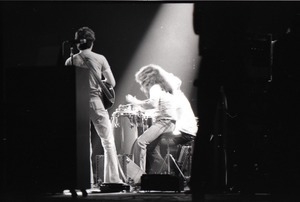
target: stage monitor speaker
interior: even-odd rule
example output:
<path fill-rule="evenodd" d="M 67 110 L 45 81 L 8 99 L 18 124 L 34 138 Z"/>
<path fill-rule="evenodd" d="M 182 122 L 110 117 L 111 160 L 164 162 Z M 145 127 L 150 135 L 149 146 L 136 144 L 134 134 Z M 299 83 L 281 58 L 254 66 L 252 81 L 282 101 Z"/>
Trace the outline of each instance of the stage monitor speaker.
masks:
<path fill-rule="evenodd" d="M 175 176 L 167 174 L 145 174 L 141 176 L 141 190 L 149 191 L 153 190 L 154 191 L 172 191 L 179 192 L 183 190 L 184 188 L 184 182 L 182 178 Z"/>
<path fill-rule="evenodd" d="M 79 68 L 71 66 L 37 66 L 33 67 L 10 67 L 5 69 L 4 95 L 5 121 L 4 133 L 5 143 L 5 181 L 4 185 L 6 191 L 37 192 L 59 192 L 65 189 L 85 189 L 90 187 L 89 134 L 89 74 L 87 69 Z"/>

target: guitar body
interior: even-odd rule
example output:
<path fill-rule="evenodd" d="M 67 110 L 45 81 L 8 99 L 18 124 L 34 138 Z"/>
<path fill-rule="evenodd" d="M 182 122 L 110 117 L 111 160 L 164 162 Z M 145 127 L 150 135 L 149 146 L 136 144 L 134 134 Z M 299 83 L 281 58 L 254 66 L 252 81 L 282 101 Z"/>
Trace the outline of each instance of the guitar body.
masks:
<path fill-rule="evenodd" d="M 106 108 L 104 109 L 109 109 L 114 105 L 115 101 L 115 92 L 112 86 L 109 84 L 105 82 L 102 83 L 104 84 L 106 89 L 110 94 L 111 96 L 109 97 L 104 94 L 106 93 L 103 93 L 102 99 L 104 107 Z"/>

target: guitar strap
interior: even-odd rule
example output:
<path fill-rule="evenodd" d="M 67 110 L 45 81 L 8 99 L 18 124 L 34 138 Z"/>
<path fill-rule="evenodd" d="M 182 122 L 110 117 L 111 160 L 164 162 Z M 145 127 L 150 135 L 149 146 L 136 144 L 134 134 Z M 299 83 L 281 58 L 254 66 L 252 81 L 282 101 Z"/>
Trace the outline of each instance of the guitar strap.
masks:
<path fill-rule="evenodd" d="M 92 65 L 89 65 L 89 63 L 83 56 L 79 54 L 79 55 L 83 61 L 90 70 L 91 71 L 94 78 L 100 85 L 100 83 L 104 84 L 103 83 L 99 77 L 97 75 L 96 71 Z M 106 90 L 105 92 L 105 89 L 102 89 L 103 93 L 105 93 L 105 95 L 106 95 L 108 99 L 112 99 L 113 97 L 113 95 L 108 91 Z"/>

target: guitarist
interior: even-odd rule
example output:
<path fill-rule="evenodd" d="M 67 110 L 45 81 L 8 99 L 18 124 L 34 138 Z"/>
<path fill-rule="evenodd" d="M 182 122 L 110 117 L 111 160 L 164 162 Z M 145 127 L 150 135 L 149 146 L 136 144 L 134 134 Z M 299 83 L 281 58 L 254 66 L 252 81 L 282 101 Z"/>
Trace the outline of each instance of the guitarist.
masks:
<path fill-rule="evenodd" d="M 90 88 L 90 119 L 93 123 L 96 131 L 101 140 L 104 151 L 104 183 L 123 183 L 119 176 L 118 164 L 118 160 L 112 128 L 107 108 L 104 106 L 103 99 L 104 94 L 99 83 L 103 74 L 104 78 L 104 81 L 114 87 L 116 84 L 115 79 L 108 62 L 105 57 L 92 51 L 93 46 L 95 39 L 95 35 L 94 31 L 87 27 L 82 27 L 77 30 L 75 34 L 75 42 L 79 51 L 79 53 L 72 55 L 66 60 L 65 65 L 69 66 L 72 65 L 84 68 L 90 68 L 90 74 L 89 78 Z M 93 173 L 91 135 L 91 131 L 89 135 L 90 141 L 90 150 L 91 156 L 90 160 L 91 164 L 91 188 L 97 188 L 96 177 Z"/>

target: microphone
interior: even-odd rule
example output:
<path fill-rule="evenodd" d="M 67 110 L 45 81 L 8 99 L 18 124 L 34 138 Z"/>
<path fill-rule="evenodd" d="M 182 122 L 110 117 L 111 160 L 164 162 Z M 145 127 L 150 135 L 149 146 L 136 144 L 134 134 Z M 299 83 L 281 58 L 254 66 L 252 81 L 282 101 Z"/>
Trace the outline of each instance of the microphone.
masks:
<path fill-rule="evenodd" d="M 85 39 L 77 39 L 75 40 L 74 38 L 73 40 L 69 40 L 65 41 L 66 43 L 75 44 L 80 44 L 78 43 L 82 44 L 87 42 L 87 40 Z"/>

